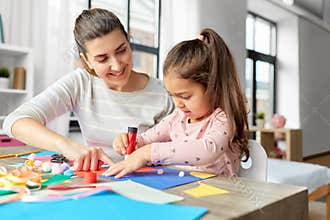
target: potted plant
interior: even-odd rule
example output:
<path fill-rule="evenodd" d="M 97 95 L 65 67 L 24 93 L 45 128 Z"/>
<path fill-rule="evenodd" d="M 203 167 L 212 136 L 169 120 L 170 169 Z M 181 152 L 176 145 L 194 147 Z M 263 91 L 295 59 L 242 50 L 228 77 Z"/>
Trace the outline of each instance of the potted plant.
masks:
<path fill-rule="evenodd" d="M 9 85 L 9 78 L 10 74 L 8 68 L 5 67 L 1 67 L 0 70 L 0 88 L 8 89 Z"/>
<path fill-rule="evenodd" d="M 260 129 L 264 128 L 265 122 L 265 113 L 263 112 L 257 112 L 255 116 L 256 121 L 256 125 L 258 129 Z"/>

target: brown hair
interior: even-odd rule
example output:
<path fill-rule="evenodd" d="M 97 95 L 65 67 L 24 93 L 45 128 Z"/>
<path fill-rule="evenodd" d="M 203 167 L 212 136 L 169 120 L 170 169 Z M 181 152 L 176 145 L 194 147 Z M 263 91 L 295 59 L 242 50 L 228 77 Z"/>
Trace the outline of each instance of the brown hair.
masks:
<path fill-rule="evenodd" d="M 230 126 L 232 136 L 230 139 L 229 147 L 233 142 L 239 145 L 242 155 L 245 154 L 247 160 L 249 156 L 247 131 L 248 129 L 248 123 L 244 100 L 244 96 L 241 89 L 238 75 L 231 52 L 226 44 L 223 40 L 214 30 L 208 28 L 202 30 L 200 34 L 200 39 L 189 40 L 181 42 L 171 49 L 166 58 L 163 69 L 164 75 L 170 72 L 176 72 L 182 79 L 189 79 L 201 84 L 206 88 L 206 93 L 209 98 L 210 105 L 214 110 L 219 107 L 226 113 Z"/>
<path fill-rule="evenodd" d="M 119 29 L 125 36 L 128 41 L 128 35 L 119 19 L 116 15 L 109 11 L 104 9 L 98 8 L 92 8 L 94 9 L 84 10 L 76 19 L 73 33 L 74 33 L 75 42 L 76 42 L 79 54 L 81 53 L 86 57 L 86 52 L 85 43 L 96 38 L 104 36 L 116 29 Z M 90 73 L 96 76 L 94 70 L 90 69 L 82 59 L 82 63 L 85 69 Z"/>

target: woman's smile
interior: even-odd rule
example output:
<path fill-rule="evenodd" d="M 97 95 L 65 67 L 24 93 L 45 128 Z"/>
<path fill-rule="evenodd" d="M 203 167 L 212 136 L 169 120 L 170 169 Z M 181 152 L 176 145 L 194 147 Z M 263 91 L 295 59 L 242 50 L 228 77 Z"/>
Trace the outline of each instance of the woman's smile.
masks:
<path fill-rule="evenodd" d="M 126 69 L 127 65 L 120 71 L 110 71 L 107 75 L 107 77 L 116 78 L 114 79 L 124 78 L 122 77 L 126 76 Z"/>

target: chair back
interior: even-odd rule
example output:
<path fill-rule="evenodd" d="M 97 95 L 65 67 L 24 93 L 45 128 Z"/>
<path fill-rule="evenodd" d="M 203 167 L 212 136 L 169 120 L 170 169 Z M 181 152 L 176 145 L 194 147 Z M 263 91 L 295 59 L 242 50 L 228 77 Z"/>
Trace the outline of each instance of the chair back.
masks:
<path fill-rule="evenodd" d="M 259 181 L 266 181 L 267 179 L 267 155 L 264 149 L 257 141 L 253 140 L 249 140 L 248 144 L 250 155 L 249 159 L 245 162 L 241 162 L 239 170 L 239 176 Z"/>

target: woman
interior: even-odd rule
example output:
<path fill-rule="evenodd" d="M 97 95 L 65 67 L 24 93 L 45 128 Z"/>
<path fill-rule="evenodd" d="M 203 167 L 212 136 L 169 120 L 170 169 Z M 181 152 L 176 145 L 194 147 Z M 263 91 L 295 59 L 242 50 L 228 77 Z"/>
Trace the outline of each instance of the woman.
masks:
<path fill-rule="evenodd" d="M 9 115 L 4 122 L 4 128 L 8 135 L 24 142 L 29 145 L 37 146 L 49 150 L 58 152 L 74 161 L 75 168 L 79 170 L 96 170 L 101 163 L 112 164 L 112 159 L 107 155 L 116 156 L 111 145 L 116 133 L 125 131 L 129 125 L 138 127 L 140 132 L 152 126 L 172 111 L 173 105 L 170 97 L 160 81 L 149 77 L 145 74 L 132 70 L 132 53 L 127 34 L 118 18 L 112 13 L 103 9 L 90 9 L 82 12 L 75 21 L 74 36 L 84 68 L 80 68 L 65 76 L 30 101 L 21 106 Z M 75 142 L 46 128 L 45 124 L 67 111 L 76 112 L 86 146 Z"/>

